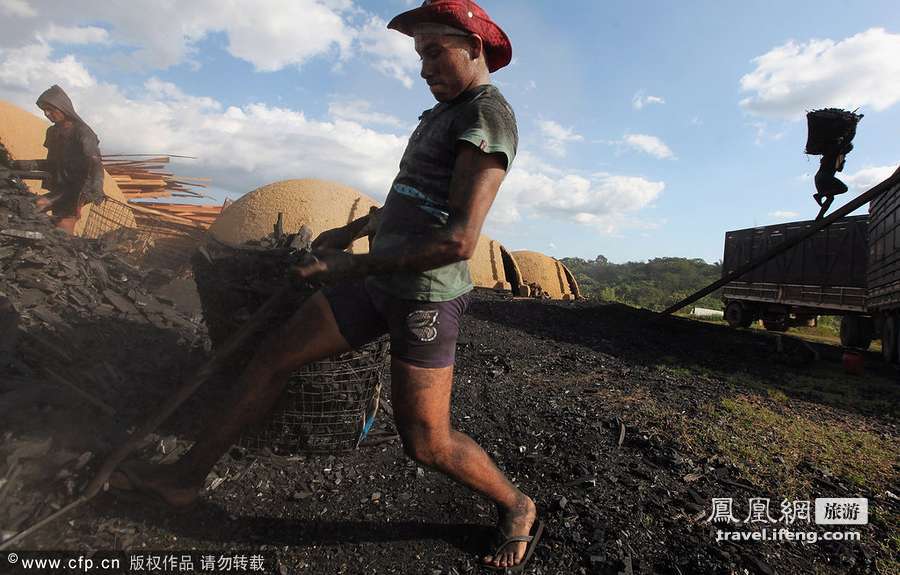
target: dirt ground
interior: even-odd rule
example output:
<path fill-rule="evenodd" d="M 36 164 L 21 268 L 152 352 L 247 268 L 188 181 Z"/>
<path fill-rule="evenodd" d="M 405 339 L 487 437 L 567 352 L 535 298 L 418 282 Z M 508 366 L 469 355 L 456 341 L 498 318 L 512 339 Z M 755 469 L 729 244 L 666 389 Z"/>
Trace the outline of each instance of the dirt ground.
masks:
<path fill-rule="evenodd" d="M 527 572 L 537 574 L 898 573 L 898 421 L 900 390 L 897 372 L 869 353 L 864 376 L 843 373 L 840 348 L 802 342 L 794 338 L 674 318 L 615 304 L 540 301 L 479 292 L 464 319 L 459 345 L 452 414 L 455 425 L 478 441 L 517 484 L 535 499 L 547 529 Z M 265 550 L 277 553 L 281 573 L 446 575 L 481 572 L 476 557 L 484 552 L 496 514 L 490 505 L 438 474 L 410 462 L 396 440 L 378 442 L 394 432 L 390 416 L 382 410 L 368 445 L 349 453 L 327 456 L 280 456 L 265 450 L 232 449 L 216 467 L 201 505 L 184 515 L 123 500 L 107 493 L 17 545 L 16 550 Z M 135 316 L 56 312 L 66 323 L 67 340 L 40 322 L 26 324 L 12 359 L 0 363 L 0 538 L 7 539 L 73 499 L 106 453 L 206 359 L 202 335 L 190 321 L 150 322 Z M 812 500 L 823 497 L 866 497 L 869 503 L 870 524 L 845 528 L 860 532 L 860 542 L 716 542 L 716 530 L 725 526 L 709 522 L 713 498 L 733 499 L 735 517 L 747 518 L 750 498 L 767 498 L 777 519 L 782 500 Z M 187 448 L 208 414 L 219 409 L 230 393 L 223 377 L 209 383 L 148 441 L 141 457 L 169 463 Z M 39 367 L 52 359 L 34 341 L 55 342 L 69 358 L 65 374 L 81 374 L 79 385 L 116 411 L 112 414 L 46 379 Z M 161 284 L 154 292 L 188 318 L 197 311 L 189 280 Z M 729 529 L 747 533 L 786 525 L 743 522 Z M 818 532 L 828 528 L 799 521 L 791 529 Z M 389 384 L 383 398 L 390 405 Z"/>
<path fill-rule="evenodd" d="M 819 359 L 804 357 L 805 347 L 779 354 L 770 336 L 678 319 L 657 322 L 652 314 L 622 306 L 543 302 L 482 295 L 473 303 L 463 324 L 453 405 L 454 423 L 484 446 L 519 486 L 535 497 L 548 528 L 530 568 L 530 573 L 711 573 L 891 573 L 897 542 L 897 408 L 897 377 L 868 356 L 871 372 L 863 378 L 845 376 L 826 348 Z M 394 441 L 343 455 L 289 458 L 235 448 L 215 470 L 221 481 L 198 508 L 184 516 L 103 496 L 68 520 L 57 522 L 26 542 L 27 549 L 275 549 L 288 573 L 472 573 L 495 514 L 489 505 L 434 472 L 416 467 Z M 716 543 L 713 527 L 704 521 L 712 497 L 731 498 L 743 514 L 750 497 L 814 499 L 828 496 L 868 496 L 874 518 L 858 543 Z M 129 390 L 109 400 L 124 409 L 121 424 L 151 406 L 202 358 L 162 333 L 113 324 L 91 328 L 96 337 L 89 361 L 116 361 Z M 835 431 L 858 433 L 873 459 L 850 469 L 811 448 L 788 459 L 741 451 L 741 446 L 770 443 L 772 430 L 751 425 L 720 433 L 730 425 L 740 426 L 739 411 L 728 412 L 726 400 Z M 50 438 L 74 451 L 105 446 L 70 444 L 80 437 L 114 437 L 115 422 L 101 422 L 84 406 L 77 406 L 81 419 L 59 428 L 28 429 L 27 421 L 12 430 L 14 437 Z M 179 412 L 145 454 L 157 453 L 160 443 L 182 448 L 223 395 L 209 391 Z M 797 379 L 826 372 L 847 388 L 845 394 L 802 388 Z M 128 346 L 143 347 L 153 342 L 166 366 L 128 364 Z M 382 415 L 377 433 L 391 429 L 390 418 Z"/>

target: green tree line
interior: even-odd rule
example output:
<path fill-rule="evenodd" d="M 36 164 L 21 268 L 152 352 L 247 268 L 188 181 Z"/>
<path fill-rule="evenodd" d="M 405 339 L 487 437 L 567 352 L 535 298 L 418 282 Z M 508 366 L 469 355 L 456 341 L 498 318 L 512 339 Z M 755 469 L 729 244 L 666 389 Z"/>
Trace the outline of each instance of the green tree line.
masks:
<path fill-rule="evenodd" d="M 670 305 L 721 278 L 721 263 L 710 264 L 701 259 L 692 259 L 672 257 L 655 258 L 645 262 L 610 263 L 602 254 L 592 261 L 579 258 L 564 258 L 560 260 L 567 266 L 577 279 L 583 296 L 587 298 L 618 302 L 657 311 L 661 311 Z M 717 290 L 691 305 L 713 309 L 722 309 L 721 291 Z"/>

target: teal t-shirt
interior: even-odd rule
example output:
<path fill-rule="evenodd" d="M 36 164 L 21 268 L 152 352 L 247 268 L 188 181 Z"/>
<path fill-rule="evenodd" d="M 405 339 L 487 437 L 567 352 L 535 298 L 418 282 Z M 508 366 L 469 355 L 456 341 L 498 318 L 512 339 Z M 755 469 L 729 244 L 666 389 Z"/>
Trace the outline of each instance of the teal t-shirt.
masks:
<path fill-rule="evenodd" d="M 451 102 L 442 102 L 422 114 L 419 125 L 411 136 L 401 161 L 399 171 L 392 185 L 380 215 L 380 221 L 371 249 L 372 255 L 387 252 L 398 246 L 417 242 L 448 225 L 450 184 L 459 141 L 468 142 L 489 154 L 503 153 L 508 171 L 516 155 L 518 136 L 514 112 L 497 88 L 492 85 L 483 85 L 462 94 Z M 423 272 L 400 272 L 369 277 L 367 281 L 372 285 L 398 298 L 425 301 L 449 301 L 471 290 L 472 285 L 467 262 L 463 261 Z"/>

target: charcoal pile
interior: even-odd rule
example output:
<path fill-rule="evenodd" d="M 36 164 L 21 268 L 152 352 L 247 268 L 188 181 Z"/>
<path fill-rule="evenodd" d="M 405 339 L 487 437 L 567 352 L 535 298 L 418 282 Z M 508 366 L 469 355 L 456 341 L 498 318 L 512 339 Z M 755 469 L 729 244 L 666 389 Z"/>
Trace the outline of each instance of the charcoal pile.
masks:
<path fill-rule="evenodd" d="M 173 272 L 137 268 L 109 241 L 75 238 L 54 227 L 47 216 L 35 210 L 35 197 L 19 180 L 8 178 L 0 179 L 0 422 L 0 532 L 0 541 L 69 501 L 87 479 L 96 454 L 109 449 L 136 419 L 204 353 L 206 337 L 199 314 L 185 313 L 159 292 L 175 279 Z M 0 153 L 0 171 L 9 158 Z M 183 365 L 170 364 L 177 358 Z"/>
<path fill-rule="evenodd" d="M 17 184 L 7 184 L 0 193 L 0 290 L 19 312 L 23 327 L 42 325 L 56 332 L 65 331 L 65 315 L 69 313 L 98 318 L 120 318 L 151 323 L 155 326 L 197 332 L 197 322 L 177 311 L 172 305 L 153 296 L 152 289 L 168 282 L 173 276 L 159 270 L 145 271 L 128 262 L 125 256 L 101 242 L 71 237 L 51 225 L 47 217 L 35 210 L 33 195 Z"/>
<path fill-rule="evenodd" d="M 288 234 L 278 231 L 260 240 L 240 246 L 225 245 L 212 239 L 192 256 L 193 272 L 203 304 L 203 313 L 213 347 L 220 346 L 260 307 L 279 292 L 284 296 L 280 305 L 270 313 L 271 319 L 260 331 L 275 329 L 280 321 L 315 291 L 311 286 L 294 285 L 287 289 L 289 280 L 286 274 L 291 262 L 299 260 L 307 252 L 311 239 L 308 227 L 295 234 Z M 241 356 L 241 361 L 246 361 L 253 350 L 248 348 Z"/>
<path fill-rule="evenodd" d="M 851 437 L 866 428 L 868 441 L 896 446 L 897 379 L 854 379 L 853 388 L 879 401 L 848 408 L 848 390 L 833 403 L 778 395 L 807 373 L 804 369 L 777 365 L 770 336 L 675 318 L 658 321 L 654 314 L 615 304 L 546 301 L 498 295 L 487 290 L 476 293 L 463 320 L 457 355 L 452 416 L 454 426 L 474 438 L 518 486 L 535 498 L 547 529 L 527 572 L 533 575 L 677 575 L 811 573 L 834 575 L 889 573 L 894 554 L 884 543 L 896 535 L 896 472 L 884 461 L 885 484 L 875 480 L 875 461 L 866 460 L 861 485 L 835 467 L 830 472 L 814 460 L 816 450 L 783 448 L 772 438 L 771 422 L 801 419 L 821 433 L 847 426 Z M 70 523 L 63 520 L 35 536 L 28 545 L 42 549 L 219 549 L 277 549 L 282 573 L 477 575 L 478 554 L 484 552 L 496 515 L 490 503 L 438 473 L 416 464 L 406 456 L 397 440 L 346 453 L 327 456 L 283 456 L 261 450 L 232 449 L 209 476 L 202 503 L 190 513 L 176 516 L 154 505 L 137 505 L 111 497 L 100 498 Z M 856 542 L 717 542 L 716 526 L 709 522 L 712 498 L 734 498 L 735 515 L 744 520 L 752 497 L 770 498 L 775 517 L 782 498 L 867 497 L 874 512 Z M 738 442 L 759 444 L 767 465 L 748 467 L 728 446 Z M 177 458 L 180 447 L 166 432 L 148 451 L 163 459 Z M 741 402 L 752 394 L 752 410 L 728 412 L 713 409 L 724 401 Z M 770 424 L 732 428 L 733 419 L 752 416 L 764 412 Z M 748 533 L 785 524 L 741 524 L 732 528 Z M 203 417 L 198 411 L 185 409 L 174 416 L 182 421 Z M 824 386 L 830 368 L 824 359 L 815 384 Z M 790 529 L 816 531 L 828 528 L 800 522 Z M 792 492 L 779 478 L 807 481 Z M 755 395 L 752 384 L 773 388 Z"/>

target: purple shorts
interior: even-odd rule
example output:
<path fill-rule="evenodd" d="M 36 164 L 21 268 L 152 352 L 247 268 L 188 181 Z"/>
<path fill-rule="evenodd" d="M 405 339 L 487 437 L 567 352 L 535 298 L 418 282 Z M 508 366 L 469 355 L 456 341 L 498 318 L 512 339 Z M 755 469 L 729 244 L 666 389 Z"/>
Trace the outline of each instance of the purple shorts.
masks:
<path fill-rule="evenodd" d="M 431 302 L 399 299 L 367 284 L 364 279 L 327 287 L 322 291 L 329 303 L 340 332 L 352 348 L 356 349 L 386 333 L 390 334 L 392 357 L 420 368 L 444 368 L 454 364 L 460 319 L 468 305 L 470 295 L 466 294 L 449 301 L 441 302 Z"/>

